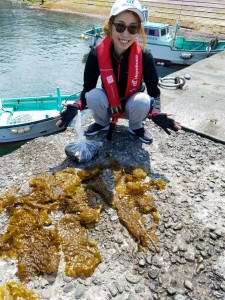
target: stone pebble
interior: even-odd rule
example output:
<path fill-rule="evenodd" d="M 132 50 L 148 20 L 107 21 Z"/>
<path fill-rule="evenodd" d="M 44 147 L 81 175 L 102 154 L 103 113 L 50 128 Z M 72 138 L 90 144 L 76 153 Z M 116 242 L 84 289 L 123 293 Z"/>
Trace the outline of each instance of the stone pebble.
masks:
<path fill-rule="evenodd" d="M 193 289 L 193 283 L 189 280 L 185 280 L 184 283 L 184 285 L 187 289 L 192 291 Z"/>
<path fill-rule="evenodd" d="M 130 274 L 128 274 L 127 276 L 126 274 L 126 279 L 129 283 L 136 284 L 140 281 L 141 278 L 138 276 Z"/>
<path fill-rule="evenodd" d="M 79 284 L 76 286 L 75 293 L 75 299 L 80 299 L 84 294 L 86 289 L 85 285 L 81 284 Z"/>
<path fill-rule="evenodd" d="M 118 294 L 118 290 L 115 284 L 113 283 L 111 283 L 108 287 L 109 290 L 112 296 L 114 297 Z"/>
<path fill-rule="evenodd" d="M 175 295 L 174 300 L 186 300 L 186 297 L 180 294 L 176 294 L 178 295 Z"/>
<path fill-rule="evenodd" d="M 73 283 L 69 282 L 71 283 L 68 283 L 64 286 L 63 291 L 63 292 L 67 293 L 71 292 L 74 288 L 74 287 Z"/>

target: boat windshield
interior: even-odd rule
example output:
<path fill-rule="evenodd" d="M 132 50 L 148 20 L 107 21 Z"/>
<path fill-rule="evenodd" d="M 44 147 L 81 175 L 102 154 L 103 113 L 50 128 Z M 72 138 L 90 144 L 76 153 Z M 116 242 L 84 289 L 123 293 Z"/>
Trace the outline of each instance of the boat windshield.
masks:
<path fill-rule="evenodd" d="M 159 30 L 157 29 L 145 28 L 145 31 L 146 35 L 153 36 L 159 36 Z"/>
<path fill-rule="evenodd" d="M 167 27 L 162 29 L 161 30 L 161 36 L 164 36 L 168 34 L 169 32 L 169 28 Z"/>
<path fill-rule="evenodd" d="M 145 28 L 145 32 L 147 36 L 157 37 L 161 36 L 165 36 L 169 34 L 169 27 L 164 27 L 166 28 Z"/>

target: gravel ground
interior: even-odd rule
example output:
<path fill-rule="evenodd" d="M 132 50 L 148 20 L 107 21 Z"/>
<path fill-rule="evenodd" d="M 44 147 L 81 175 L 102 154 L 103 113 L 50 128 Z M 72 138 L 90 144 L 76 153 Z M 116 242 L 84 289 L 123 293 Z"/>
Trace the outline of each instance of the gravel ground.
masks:
<path fill-rule="evenodd" d="M 109 299 L 122 300 L 151 300 L 164 300 L 168 299 L 181 300 L 187 299 L 200 300 L 225 299 L 225 237 L 224 232 L 225 204 L 225 146 L 192 133 L 181 131 L 169 136 L 150 122 L 146 122 L 146 127 L 153 133 L 154 141 L 152 145 L 143 144 L 134 136 L 127 132 L 127 122 L 121 119 L 115 131 L 113 141 L 106 141 L 104 132 L 91 139 L 102 141 L 103 145 L 98 154 L 86 165 L 78 164 L 66 157 L 64 150 L 67 143 L 77 138 L 75 130 L 71 128 L 64 132 L 53 136 L 39 138 L 27 143 L 12 153 L 0 158 L 0 165 L 1 191 L 15 185 L 23 187 L 29 180 L 43 172 L 52 172 L 70 167 L 81 169 L 85 167 L 107 162 L 106 154 L 110 154 L 114 158 L 122 165 L 139 166 L 147 170 L 150 178 L 163 178 L 167 183 L 166 189 L 159 191 L 151 191 L 155 199 L 155 204 L 159 213 L 160 221 L 157 231 L 159 251 L 150 250 L 146 253 L 137 251 L 137 244 L 119 221 L 116 212 L 109 206 L 102 211 L 100 221 L 89 232 L 90 237 L 97 242 L 102 256 L 102 261 L 95 270 L 92 276 L 85 278 L 77 278 L 66 276 L 64 272 L 64 263 L 62 259 L 57 273 L 44 275 L 33 279 L 26 284 L 27 288 L 39 294 L 42 299 L 61 300 L 82 299 L 89 300 L 105 300 Z M 18 282 L 16 261 L 10 260 L 0 260 L 0 284 L 2 285 L 9 281 Z M 9 217 L 8 211 L 4 210 L 1 214 L 0 225 L 0 234 L 5 232 Z M 86 127 L 92 120 L 88 119 L 83 127 Z"/>

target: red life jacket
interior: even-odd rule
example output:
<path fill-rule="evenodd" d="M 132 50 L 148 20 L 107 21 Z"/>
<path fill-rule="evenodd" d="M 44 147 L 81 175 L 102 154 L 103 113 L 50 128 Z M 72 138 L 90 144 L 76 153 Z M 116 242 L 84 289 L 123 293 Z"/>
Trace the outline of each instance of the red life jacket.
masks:
<path fill-rule="evenodd" d="M 97 47 L 97 52 L 100 71 L 101 76 L 103 84 L 105 88 L 108 99 L 111 109 L 113 118 L 117 119 L 125 113 L 122 110 L 121 103 L 116 83 L 115 76 L 113 71 L 110 53 L 111 39 L 107 36 Z M 126 85 L 125 98 L 127 99 L 133 94 L 139 91 L 141 83 L 142 73 L 142 51 L 139 43 L 135 40 L 131 46 L 129 57 L 128 74 L 127 87 Z"/>

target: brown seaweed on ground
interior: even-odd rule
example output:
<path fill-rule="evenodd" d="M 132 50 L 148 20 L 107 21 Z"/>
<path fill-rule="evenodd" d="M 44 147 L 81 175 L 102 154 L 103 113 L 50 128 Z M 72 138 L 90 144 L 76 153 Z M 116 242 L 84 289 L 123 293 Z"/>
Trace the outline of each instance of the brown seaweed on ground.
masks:
<path fill-rule="evenodd" d="M 73 167 L 59 171 L 52 175 L 44 173 L 30 180 L 28 189 L 24 193 L 21 187 L 9 189 L 0 198 L 0 211 L 7 210 L 10 215 L 7 231 L 0 235 L 0 258 L 18 259 L 18 276 L 21 281 L 27 282 L 33 277 L 48 273 L 57 273 L 60 259 L 60 251 L 63 251 L 66 263 L 65 272 L 71 276 L 90 276 L 102 259 L 95 242 L 88 240 L 88 228 L 93 227 L 99 221 L 104 202 L 116 210 L 120 221 L 138 243 L 139 251 L 147 251 L 152 245 L 156 248 L 158 238 L 155 233 L 159 219 L 153 196 L 148 193 L 154 189 L 165 189 L 166 183 L 161 179 L 148 180 L 146 171 L 140 168 L 122 167 L 119 163 L 112 159 L 109 164 L 96 166 L 85 170 L 76 171 Z M 114 179 L 114 192 L 110 189 L 103 179 L 102 174 L 105 169 L 110 169 Z M 58 222 L 51 217 L 59 210 L 61 217 Z M 144 214 L 148 214 L 151 218 L 147 223 Z"/>
<path fill-rule="evenodd" d="M 24 285 L 18 283 L 12 282 L 7 282 L 5 285 L 1 286 L 0 287 L 0 299 L 3 300 L 13 300 L 17 299 L 26 300 L 39 300 L 40 298 L 41 297 L 37 294 L 33 292 L 28 290 Z"/>

